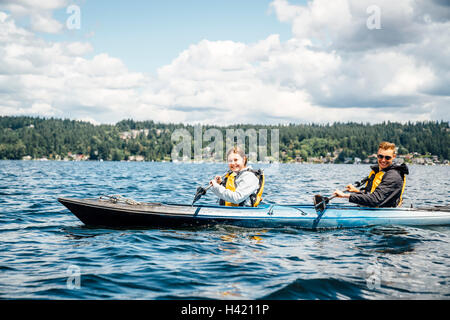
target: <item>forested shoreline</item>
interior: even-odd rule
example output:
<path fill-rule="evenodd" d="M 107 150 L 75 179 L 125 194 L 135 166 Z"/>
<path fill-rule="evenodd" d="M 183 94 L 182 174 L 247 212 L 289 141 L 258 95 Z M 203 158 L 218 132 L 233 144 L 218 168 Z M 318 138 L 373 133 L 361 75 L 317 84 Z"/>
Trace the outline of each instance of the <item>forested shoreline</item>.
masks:
<path fill-rule="evenodd" d="M 171 138 L 175 129 L 185 129 L 194 136 L 194 125 L 157 123 L 150 121 L 123 120 L 115 124 L 107 124 L 95 125 L 88 122 L 74 120 L 21 116 L 0 116 L 0 159 L 10 159 L 14 160 L 27 159 L 82 160 L 113 160 L 170 161 L 172 149 L 175 143 Z M 393 142 L 398 146 L 398 154 L 418 157 L 433 156 L 441 163 L 449 160 L 449 152 L 450 130 L 448 122 L 427 121 L 423 122 L 365 124 L 357 123 L 266 125 L 253 125 L 245 124 L 226 126 L 202 126 L 203 131 L 213 128 L 225 133 L 227 129 L 258 130 L 263 129 L 272 130 L 277 129 L 279 133 L 279 160 L 283 162 L 305 161 L 341 163 L 353 159 L 367 159 L 376 152 L 379 141 L 385 140 Z"/>

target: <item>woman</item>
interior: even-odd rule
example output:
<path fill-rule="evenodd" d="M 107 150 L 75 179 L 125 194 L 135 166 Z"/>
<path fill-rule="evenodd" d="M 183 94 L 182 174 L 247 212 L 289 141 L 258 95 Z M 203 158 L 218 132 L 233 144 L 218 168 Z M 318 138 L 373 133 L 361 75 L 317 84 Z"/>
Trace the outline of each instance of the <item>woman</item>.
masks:
<path fill-rule="evenodd" d="M 230 172 L 226 174 L 223 181 L 221 176 L 216 176 L 215 179 L 210 181 L 211 189 L 214 193 L 220 199 L 219 203 L 222 205 L 231 206 L 250 206 L 255 207 L 260 203 L 264 185 L 264 176 L 261 170 L 254 170 L 250 167 L 247 167 L 247 157 L 241 148 L 237 147 L 234 147 L 227 152 L 227 158 Z"/>

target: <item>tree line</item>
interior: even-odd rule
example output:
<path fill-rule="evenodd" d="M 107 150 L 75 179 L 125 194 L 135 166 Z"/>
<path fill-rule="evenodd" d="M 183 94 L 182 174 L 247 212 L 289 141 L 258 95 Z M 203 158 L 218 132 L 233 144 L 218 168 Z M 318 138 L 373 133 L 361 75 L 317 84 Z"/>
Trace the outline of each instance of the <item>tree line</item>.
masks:
<path fill-rule="evenodd" d="M 170 139 L 175 129 L 185 129 L 194 136 L 194 126 L 182 124 L 168 124 L 145 121 L 123 120 L 115 124 L 107 124 L 95 125 L 88 122 L 74 120 L 23 116 L 0 116 L 0 159 L 21 159 L 26 156 L 36 159 L 44 157 L 51 159 L 61 159 L 70 154 L 82 154 L 88 156 L 90 160 L 127 160 L 134 156 L 140 156 L 147 161 L 170 161 L 172 149 L 175 143 Z M 314 157 L 326 157 L 332 155 L 339 155 L 335 162 L 342 162 L 346 157 L 364 159 L 376 152 L 380 141 L 389 141 L 397 144 L 399 154 L 417 153 L 423 155 L 437 155 L 441 161 L 449 159 L 449 144 L 450 130 L 448 121 L 425 121 L 404 123 L 386 122 L 376 124 L 350 123 L 316 124 L 261 125 L 238 124 L 224 127 L 214 126 L 203 126 L 201 130 L 215 128 L 223 132 L 224 136 L 227 129 L 256 129 L 279 130 L 280 160 L 284 162 L 300 158 L 304 160 Z M 135 130 L 135 135 L 125 138 L 123 133 Z"/>

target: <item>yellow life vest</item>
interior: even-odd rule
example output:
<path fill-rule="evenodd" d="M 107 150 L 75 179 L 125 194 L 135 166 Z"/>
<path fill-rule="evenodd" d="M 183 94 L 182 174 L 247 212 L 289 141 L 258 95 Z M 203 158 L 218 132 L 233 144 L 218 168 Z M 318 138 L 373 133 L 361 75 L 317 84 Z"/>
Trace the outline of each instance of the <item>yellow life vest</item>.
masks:
<path fill-rule="evenodd" d="M 385 173 L 384 171 L 379 171 L 377 174 L 373 169 L 369 175 L 369 179 L 366 185 L 366 188 L 370 181 L 372 181 L 370 193 L 373 193 L 375 190 L 379 185 L 380 184 Z M 373 178 L 371 177 L 374 176 Z"/>
<path fill-rule="evenodd" d="M 249 171 L 253 173 L 259 180 L 259 188 L 254 194 L 250 195 L 251 205 L 253 207 L 257 207 L 262 200 L 262 195 L 264 188 L 265 178 L 262 170 L 245 169 L 245 171 Z M 221 184 L 224 184 L 226 189 L 235 192 L 236 188 L 235 181 L 237 174 L 233 172 L 226 174 L 224 180 Z M 221 205 L 230 206 L 243 206 L 245 201 L 241 203 L 237 204 L 229 202 L 223 200 L 219 200 Z"/>
<path fill-rule="evenodd" d="M 365 187 L 367 189 L 370 185 L 370 193 L 373 193 L 380 184 L 382 181 L 385 171 L 380 171 L 376 173 L 373 169 L 368 176 L 368 180 Z M 405 188 L 406 182 L 406 178 L 404 174 L 403 176 L 403 182 L 402 189 L 399 200 L 399 201 L 397 205 L 399 208 L 402 204 L 403 199 L 402 198 Z"/>

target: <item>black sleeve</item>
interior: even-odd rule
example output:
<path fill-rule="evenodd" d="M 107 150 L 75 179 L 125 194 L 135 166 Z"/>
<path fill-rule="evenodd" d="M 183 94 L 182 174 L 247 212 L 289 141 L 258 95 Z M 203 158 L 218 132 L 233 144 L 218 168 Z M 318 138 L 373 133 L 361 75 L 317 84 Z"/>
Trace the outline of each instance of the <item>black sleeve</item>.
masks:
<path fill-rule="evenodd" d="M 390 170 L 385 173 L 380 184 L 373 193 L 355 193 L 350 195 L 349 202 L 357 204 L 364 206 L 373 207 L 395 207 L 397 198 L 400 196 L 403 185 L 403 180 L 401 176 L 397 170 Z"/>

